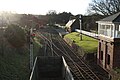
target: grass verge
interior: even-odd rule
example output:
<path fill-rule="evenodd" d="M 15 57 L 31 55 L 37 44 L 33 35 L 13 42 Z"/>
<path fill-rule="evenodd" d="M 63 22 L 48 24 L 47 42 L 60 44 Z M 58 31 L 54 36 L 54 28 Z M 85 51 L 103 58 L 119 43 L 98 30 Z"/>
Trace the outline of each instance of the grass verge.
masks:
<path fill-rule="evenodd" d="M 84 51 L 86 53 L 96 53 L 97 51 L 98 41 L 97 40 L 87 36 L 83 35 L 82 36 L 82 41 L 80 41 L 80 38 L 79 33 L 75 32 L 73 32 L 64 36 L 66 37 L 64 38 L 68 38 L 72 40 L 73 41 L 74 39 L 75 44 L 76 44 L 81 47 Z"/>

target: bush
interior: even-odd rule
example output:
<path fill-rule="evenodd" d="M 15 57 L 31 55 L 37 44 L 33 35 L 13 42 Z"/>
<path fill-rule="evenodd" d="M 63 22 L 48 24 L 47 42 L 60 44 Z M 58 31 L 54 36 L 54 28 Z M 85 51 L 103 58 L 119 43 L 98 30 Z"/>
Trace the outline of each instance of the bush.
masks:
<path fill-rule="evenodd" d="M 21 27 L 17 25 L 11 24 L 12 25 L 8 25 L 8 27 L 5 31 L 5 37 L 10 44 L 14 47 L 17 48 L 21 48 L 23 45 L 24 47 L 24 45 L 26 42 L 26 37 L 25 32 Z"/>

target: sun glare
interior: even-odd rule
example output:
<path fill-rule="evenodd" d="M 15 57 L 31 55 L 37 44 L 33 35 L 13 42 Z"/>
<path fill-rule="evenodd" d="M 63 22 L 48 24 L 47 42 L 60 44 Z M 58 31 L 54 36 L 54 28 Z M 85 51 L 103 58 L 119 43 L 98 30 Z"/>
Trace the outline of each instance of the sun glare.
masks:
<path fill-rule="evenodd" d="M 62 11 L 70 12 L 74 14 L 84 14 L 87 8 L 89 3 L 90 3 L 91 0 L 83 0 L 85 1 L 81 0 L 0 0 L 0 11 L 8 11 L 20 13 L 25 13 L 40 14 L 45 14 L 50 10 L 56 10 L 58 12 L 64 12 Z"/>

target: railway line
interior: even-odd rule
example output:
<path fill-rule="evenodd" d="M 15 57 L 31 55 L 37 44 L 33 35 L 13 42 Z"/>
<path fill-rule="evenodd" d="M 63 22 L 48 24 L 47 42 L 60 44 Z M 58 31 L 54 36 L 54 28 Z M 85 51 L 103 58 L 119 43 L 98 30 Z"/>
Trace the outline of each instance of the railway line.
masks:
<path fill-rule="evenodd" d="M 65 59 L 67 63 L 70 68 L 71 71 L 73 75 L 75 80 L 101 80 L 90 68 L 80 57 L 75 54 L 75 52 L 73 52 L 71 47 L 61 38 L 57 32 L 58 31 L 56 31 L 52 29 L 47 29 L 49 30 L 41 30 L 37 31 L 37 35 L 42 39 L 45 41 L 45 45 L 46 53 L 48 52 L 48 54 L 46 55 L 53 56 L 64 56 Z"/>

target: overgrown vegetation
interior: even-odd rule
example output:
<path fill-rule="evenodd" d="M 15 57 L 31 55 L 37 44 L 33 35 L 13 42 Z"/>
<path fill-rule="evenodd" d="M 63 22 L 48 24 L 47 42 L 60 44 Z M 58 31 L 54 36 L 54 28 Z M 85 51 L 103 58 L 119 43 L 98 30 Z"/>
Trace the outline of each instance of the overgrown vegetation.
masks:
<path fill-rule="evenodd" d="M 29 44 L 25 42 L 23 42 L 23 41 L 25 37 L 26 39 L 26 33 L 25 35 L 24 30 L 18 27 L 17 26 L 17 30 L 15 26 L 15 29 L 12 28 L 14 28 L 11 24 L 11 26 L 8 31 L 6 30 L 5 32 L 4 29 L 0 29 L 0 80 L 29 80 L 30 73 L 29 64 Z M 37 42 L 37 38 L 33 43 L 34 43 L 34 58 L 35 58 L 38 52 L 40 45 L 41 44 Z M 11 31 L 11 30 L 16 30 L 12 32 Z M 19 46 L 19 50 L 17 49 Z M 21 41 L 18 40 L 20 39 Z M 22 38 L 23 40 L 21 40 Z M 12 45 L 11 43 L 12 41 Z M 14 45 L 15 43 L 15 47 Z M 7 36 L 4 36 L 5 35 Z"/>
<path fill-rule="evenodd" d="M 116 68 L 114 69 L 119 75 L 120 73 L 120 68 Z"/>
<path fill-rule="evenodd" d="M 75 32 L 73 32 L 64 36 L 67 38 L 69 38 L 73 41 L 74 39 L 74 43 L 78 45 L 83 49 L 85 53 L 96 53 L 97 51 L 98 41 L 94 39 L 84 35 L 82 35 L 82 41 L 80 41 L 80 38 L 79 33 Z"/>
<path fill-rule="evenodd" d="M 42 46 L 41 42 L 40 44 L 40 39 L 36 36 L 34 39 L 34 43 L 33 41 L 34 47 L 33 51 L 34 55 L 34 59 L 37 57 L 35 56 L 39 56 L 40 52 L 39 54 L 39 50 Z"/>
<path fill-rule="evenodd" d="M 7 29 L 5 31 L 5 37 L 7 40 L 13 47 L 18 48 L 19 48 L 25 45 L 26 41 L 26 37 L 25 32 L 21 27 L 17 25 L 11 24 L 12 25 L 8 25 Z"/>
<path fill-rule="evenodd" d="M 21 54 L 16 53 L 16 51 L 12 51 L 15 49 L 10 49 L 13 50 L 8 53 L 4 53 L 7 55 L 1 56 L 0 54 L 0 80 L 28 80 L 29 78 L 29 72 L 30 74 L 29 67 L 29 56 L 28 52 L 25 53 L 21 55 Z"/>

